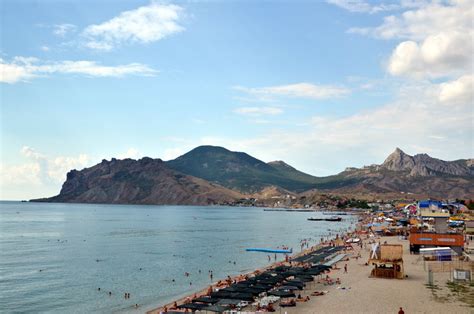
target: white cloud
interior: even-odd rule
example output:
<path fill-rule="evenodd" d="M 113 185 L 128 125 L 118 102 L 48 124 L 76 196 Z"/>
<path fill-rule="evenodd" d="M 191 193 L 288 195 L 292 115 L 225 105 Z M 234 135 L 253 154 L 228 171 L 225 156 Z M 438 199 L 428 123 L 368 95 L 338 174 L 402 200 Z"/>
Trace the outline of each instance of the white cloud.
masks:
<path fill-rule="evenodd" d="M 472 31 L 472 22 L 473 18 L 472 1 L 468 0 L 453 0 L 448 2 L 435 1 L 428 3 L 422 2 L 415 6 L 413 10 L 408 10 L 399 15 L 391 15 L 384 18 L 384 22 L 380 26 L 372 28 L 352 28 L 347 31 L 350 32 L 369 34 L 377 38 L 386 39 L 406 39 L 418 41 L 422 40 L 429 36 L 444 32 L 448 30 L 461 32 L 466 31 Z"/>
<path fill-rule="evenodd" d="M 84 44 L 87 48 L 89 48 L 95 50 L 109 51 L 113 49 L 113 48 L 112 44 L 106 42 L 90 41 L 89 41 Z"/>
<path fill-rule="evenodd" d="M 429 36 L 419 44 L 414 41 L 405 41 L 399 44 L 391 55 L 388 65 L 388 70 L 391 75 L 406 75 L 419 78 L 427 77 L 430 78 L 444 77 L 458 75 L 468 69 L 472 69 L 474 52 L 472 38 L 468 33 L 452 32 L 444 32 Z"/>
<path fill-rule="evenodd" d="M 52 184 L 59 184 L 65 181 L 67 171 L 76 168 L 81 169 L 91 164 L 91 159 L 85 154 L 81 154 L 77 157 L 63 156 L 59 156 L 51 158 L 43 154 L 28 146 L 24 146 L 20 151 L 21 155 L 27 159 L 26 163 L 14 165 L 3 165 L 0 169 L 0 181 L 2 186 L 15 185 L 29 185 L 38 186 Z"/>
<path fill-rule="evenodd" d="M 20 165 L 6 166 L 0 163 L 0 185 L 34 185 L 36 186 L 42 184 L 39 175 L 41 170 L 39 163 L 35 162 L 28 162 Z"/>
<path fill-rule="evenodd" d="M 77 28 L 75 25 L 71 24 L 55 24 L 57 25 L 53 25 L 53 32 L 55 35 L 60 37 L 64 37 L 69 33 L 75 32 Z"/>
<path fill-rule="evenodd" d="M 36 150 L 28 146 L 23 146 L 20 152 L 24 156 L 32 159 L 37 160 L 44 158 L 45 156 L 37 152 L 36 151 Z"/>
<path fill-rule="evenodd" d="M 171 4 L 161 4 L 153 1 L 151 4 L 133 10 L 122 12 L 117 16 L 103 23 L 91 25 L 85 28 L 81 35 L 86 39 L 85 46 L 92 49 L 103 50 L 110 50 L 115 47 L 125 43 L 148 43 L 160 40 L 166 37 L 184 30 L 184 27 L 180 23 L 183 18 L 184 13 L 184 9 L 179 6 Z"/>
<path fill-rule="evenodd" d="M 351 12 L 363 13 L 367 13 L 371 14 L 398 9 L 401 6 L 397 4 L 389 4 L 379 3 L 376 5 L 370 4 L 369 2 L 361 0 L 326 0 L 327 3 L 335 5 Z"/>
<path fill-rule="evenodd" d="M 91 160 L 89 156 L 85 154 L 81 154 L 76 157 L 71 157 L 61 156 L 48 160 L 48 171 L 47 169 L 48 178 L 52 180 L 57 183 L 62 183 L 65 181 L 67 172 L 73 169 L 83 169 L 91 164 Z"/>
<path fill-rule="evenodd" d="M 40 49 L 45 52 L 51 51 L 49 50 L 51 49 L 47 46 L 41 46 Z"/>
<path fill-rule="evenodd" d="M 56 73 L 63 74 L 80 74 L 92 77 L 121 77 L 127 75 L 134 75 L 151 76 L 155 75 L 157 71 L 145 65 L 137 63 L 132 63 L 124 65 L 112 66 L 105 66 L 93 61 L 64 61 L 46 62 L 33 58 L 16 57 L 10 62 L 6 61 L 0 58 L 0 82 L 7 83 L 16 83 L 22 81 L 26 81 L 39 76 L 43 76 Z"/>
<path fill-rule="evenodd" d="M 277 115 L 283 113 L 283 111 L 281 108 L 273 107 L 241 107 L 235 109 L 234 112 L 238 114 L 252 116 L 259 116 L 266 115 L 264 116 L 273 115 Z"/>
<path fill-rule="evenodd" d="M 318 85 L 304 82 L 294 84 L 275 86 L 256 88 L 250 88 L 239 86 L 233 88 L 237 90 L 251 95 L 258 98 L 267 99 L 279 96 L 297 98 L 318 99 L 316 100 L 339 97 L 350 93 L 349 89 L 344 87 L 329 85 Z"/>
<path fill-rule="evenodd" d="M 474 48 L 474 31 L 472 24 L 474 13 L 471 0 L 450 0 L 452 1 L 415 2 L 406 2 L 405 7 L 412 8 L 399 15 L 392 15 L 385 17 L 382 25 L 374 28 L 352 28 L 347 32 L 368 35 L 383 39 L 402 39 L 406 40 L 398 44 L 388 61 L 387 69 L 390 74 L 398 76 L 402 75 L 420 79 L 427 78 L 451 78 L 460 76 L 468 71 L 472 72 Z"/>
<path fill-rule="evenodd" d="M 439 97 L 439 101 L 444 104 L 474 104 L 473 97 L 474 99 L 474 75 L 465 75 L 456 80 L 440 84 Z"/>

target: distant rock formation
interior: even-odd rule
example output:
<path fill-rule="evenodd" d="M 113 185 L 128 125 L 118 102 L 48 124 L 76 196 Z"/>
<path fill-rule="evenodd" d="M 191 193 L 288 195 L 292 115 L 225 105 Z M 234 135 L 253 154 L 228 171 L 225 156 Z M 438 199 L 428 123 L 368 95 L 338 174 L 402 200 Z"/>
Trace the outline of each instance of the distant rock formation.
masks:
<path fill-rule="evenodd" d="M 360 168 L 350 167 L 336 175 L 325 177 L 315 177 L 299 171 L 282 161 L 263 162 L 245 153 L 233 152 L 221 147 L 201 146 L 173 160 L 164 163 L 161 159 L 144 158 L 137 160 L 130 159 L 103 161 L 95 166 L 81 170 L 71 170 L 68 174 L 59 195 L 34 201 L 55 202 L 101 203 L 126 204 L 181 204 L 198 205 L 239 203 L 240 199 L 266 199 L 306 197 L 312 193 L 322 192 L 360 195 L 376 193 L 383 194 L 403 193 L 438 198 L 465 198 L 474 196 L 474 159 L 462 159 L 454 161 L 445 161 L 422 154 L 410 156 L 398 148 L 380 165 L 373 165 Z"/>
<path fill-rule="evenodd" d="M 144 158 L 137 160 L 128 159 L 122 160 L 113 159 L 109 161 L 105 160 L 95 166 L 78 171 L 72 169 L 68 174 L 59 195 L 54 197 L 36 200 L 34 201 L 57 202 L 92 203 L 128 204 L 184 204 L 197 205 L 218 204 L 235 201 L 243 196 L 239 193 L 198 178 L 186 175 L 170 169 L 166 165 L 161 159 Z"/>
<path fill-rule="evenodd" d="M 397 148 L 394 152 L 390 154 L 381 166 L 386 169 L 394 171 L 409 171 L 411 176 L 427 176 L 431 175 L 444 174 L 458 176 L 470 176 L 474 175 L 472 161 L 472 159 L 470 160 L 444 161 L 439 159 L 433 158 L 426 154 L 418 154 L 414 156 L 411 156 L 405 153 L 401 149 Z"/>

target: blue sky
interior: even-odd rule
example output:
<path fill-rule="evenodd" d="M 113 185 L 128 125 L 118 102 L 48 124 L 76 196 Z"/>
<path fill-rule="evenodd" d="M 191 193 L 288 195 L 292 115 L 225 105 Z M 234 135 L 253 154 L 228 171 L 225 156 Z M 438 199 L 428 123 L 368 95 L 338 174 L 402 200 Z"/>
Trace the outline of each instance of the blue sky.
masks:
<path fill-rule="evenodd" d="M 102 159 L 149 156 L 168 160 L 202 144 L 222 145 L 232 150 L 245 151 L 265 161 L 281 159 L 304 171 L 316 175 L 334 174 L 347 167 L 381 162 L 397 146 L 412 154 L 426 152 L 438 158 L 453 159 L 473 157 L 472 44 L 472 10 L 468 1 L 435 2 L 410 0 L 381 2 L 331 0 L 327 1 L 232 1 L 187 1 L 179 2 L 133 1 L 1 1 L 0 93 L 1 109 L 1 199 L 23 199 L 57 194 L 68 170 L 93 165 Z"/>

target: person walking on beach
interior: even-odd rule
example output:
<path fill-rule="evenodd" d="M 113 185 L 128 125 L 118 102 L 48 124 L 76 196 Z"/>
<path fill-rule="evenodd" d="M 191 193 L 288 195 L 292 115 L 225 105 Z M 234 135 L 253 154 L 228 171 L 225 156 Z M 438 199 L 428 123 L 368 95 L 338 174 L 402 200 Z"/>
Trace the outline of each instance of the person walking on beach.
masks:
<path fill-rule="evenodd" d="M 344 267 L 344 273 L 348 273 L 347 270 L 347 264 L 345 264 Z"/>
<path fill-rule="evenodd" d="M 403 307 L 400 307 L 398 313 L 399 314 L 405 314 L 405 313 L 402 308 Z"/>

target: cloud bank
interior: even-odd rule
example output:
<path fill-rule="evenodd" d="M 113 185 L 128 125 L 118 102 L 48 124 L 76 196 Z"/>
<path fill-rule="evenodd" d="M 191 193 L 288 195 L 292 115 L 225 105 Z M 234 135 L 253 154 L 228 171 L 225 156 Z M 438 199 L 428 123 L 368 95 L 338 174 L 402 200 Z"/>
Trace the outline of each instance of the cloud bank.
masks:
<path fill-rule="evenodd" d="M 159 72 L 151 68 L 146 65 L 138 63 L 132 63 L 124 65 L 110 66 L 102 65 L 94 61 L 44 61 L 31 57 L 14 57 L 10 62 L 0 58 L 0 82 L 12 84 L 19 82 L 29 81 L 35 78 L 47 76 L 53 74 L 75 74 L 84 75 L 90 77 L 121 77 L 129 75 L 151 76 L 155 75 Z"/>

